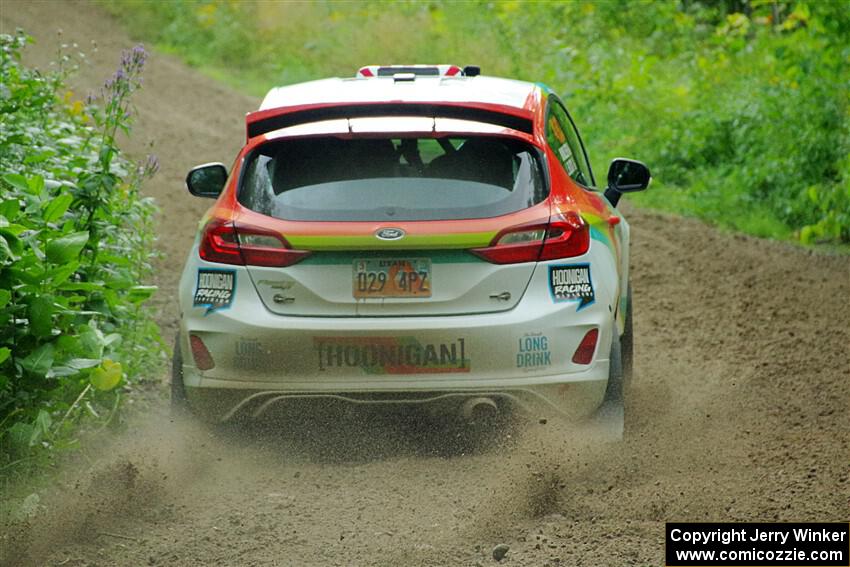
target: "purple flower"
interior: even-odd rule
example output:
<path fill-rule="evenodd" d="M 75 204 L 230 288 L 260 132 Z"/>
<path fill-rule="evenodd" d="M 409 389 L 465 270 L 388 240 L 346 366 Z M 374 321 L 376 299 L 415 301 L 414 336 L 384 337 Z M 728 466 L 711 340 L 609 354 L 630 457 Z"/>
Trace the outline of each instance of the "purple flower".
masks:
<path fill-rule="evenodd" d="M 147 158 L 143 168 L 144 175 L 149 176 L 153 175 L 159 171 L 160 167 L 159 161 L 156 155 L 150 154 Z"/>

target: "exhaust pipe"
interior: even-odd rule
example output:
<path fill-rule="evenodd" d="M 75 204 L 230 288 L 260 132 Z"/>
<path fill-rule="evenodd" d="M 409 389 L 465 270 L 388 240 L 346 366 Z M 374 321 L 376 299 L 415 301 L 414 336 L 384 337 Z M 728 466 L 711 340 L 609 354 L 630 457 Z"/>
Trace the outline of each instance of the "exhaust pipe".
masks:
<path fill-rule="evenodd" d="M 461 413 L 464 418 L 468 420 L 485 420 L 494 418 L 498 413 L 498 407 L 496 403 L 493 399 L 485 397 L 479 397 L 475 398 L 471 398 L 465 401 L 461 409 Z"/>

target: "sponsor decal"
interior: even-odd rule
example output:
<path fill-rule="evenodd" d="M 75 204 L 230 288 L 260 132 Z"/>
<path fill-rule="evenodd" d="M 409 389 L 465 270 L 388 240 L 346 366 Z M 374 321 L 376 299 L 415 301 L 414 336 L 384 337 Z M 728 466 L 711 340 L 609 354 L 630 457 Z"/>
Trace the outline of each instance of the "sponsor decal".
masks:
<path fill-rule="evenodd" d="M 577 311 L 595 302 L 595 295 L 591 277 L 589 264 L 575 264 L 573 265 L 559 265 L 549 266 L 549 287 L 554 302 L 579 301 Z"/>
<path fill-rule="evenodd" d="M 551 353 L 549 349 L 549 340 L 547 336 L 541 333 L 528 333 L 518 340 L 518 348 L 516 358 L 516 366 L 523 369 L 532 370 L 547 366 L 551 366 Z"/>
<path fill-rule="evenodd" d="M 556 117 L 554 116 L 550 116 L 549 121 L 549 125 L 552 132 L 558 141 L 562 144 L 566 141 L 566 137 Z"/>
<path fill-rule="evenodd" d="M 578 170 L 578 167 L 571 150 L 567 144 L 565 144 L 560 147 L 558 151 L 561 158 L 566 168 L 569 175 L 573 177 Z"/>
<path fill-rule="evenodd" d="M 446 342 L 430 343 L 422 343 L 413 337 L 314 337 L 314 344 L 317 353 L 319 370 L 323 371 L 333 368 L 359 368 L 367 374 L 420 374 L 470 372 L 470 360 L 466 358 L 465 339 L 461 338 Z"/>
<path fill-rule="evenodd" d="M 236 283 L 236 270 L 208 269 L 199 269 L 193 301 L 193 306 L 199 306 L 208 307 L 205 315 L 217 310 L 228 308 L 232 304 Z"/>
<path fill-rule="evenodd" d="M 241 367 L 255 369 L 261 367 L 264 360 L 269 353 L 264 347 L 258 339 L 240 337 L 235 344 L 235 351 L 234 364 Z"/>

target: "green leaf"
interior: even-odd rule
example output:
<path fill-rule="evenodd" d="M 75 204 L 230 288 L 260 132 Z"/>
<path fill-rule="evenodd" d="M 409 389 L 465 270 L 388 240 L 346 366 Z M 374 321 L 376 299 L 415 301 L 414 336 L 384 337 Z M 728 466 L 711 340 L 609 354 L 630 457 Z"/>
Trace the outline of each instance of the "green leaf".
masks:
<path fill-rule="evenodd" d="M 4 181 L 11 186 L 21 191 L 28 192 L 29 190 L 29 186 L 26 179 L 23 175 L 12 173 L 7 173 L 2 176 L 3 181 Z"/>
<path fill-rule="evenodd" d="M 41 346 L 21 360 L 21 364 L 24 369 L 31 373 L 42 377 L 46 376 L 52 365 L 54 360 L 54 344 L 48 343 Z"/>
<path fill-rule="evenodd" d="M 48 412 L 44 410 L 40 410 L 35 420 L 32 435 L 30 439 L 30 445 L 32 446 L 36 444 L 40 439 L 48 437 L 50 432 L 50 428 L 52 424 L 52 420 Z"/>
<path fill-rule="evenodd" d="M 22 240 L 18 236 L 19 233 L 17 229 L 21 225 L 9 225 L 8 227 L 0 228 L 0 235 L 7 241 L 10 248 L 14 254 L 18 255 L 22 253 L 24 248 Z"/>
<path fill-rule="evenodd" d="M 59 264 L 63 264 L 76 259 L 89 240 L 89 233 L 85 231 L 70 234 L 51 241 L 47 244 L 46 251 L 47 258 L 52 262 Z"/>
<path fill-rule="evenodd" d="M 104 340 L 103 334 L 95 327 L 90 325 L 83 327 L 80 333 L 79 340 L 80 352 L 92 358 L 98 358 L 102 357 L 104 346 L 103 344 Z"/>
<path fill-rule="evenodd" d="M 90 359 L 76 358 L 78 359 L 73 359 L 60 366 L 53 367 L 49 373 L 48 377 L 62 377 L 73 376 L 80 373 L 83 370 L 97 366 L 103 362 L 99 359 Z"/>
<path fill-rule="evenodd" d="M 11 258 L 16 261 L 23 251 L 23 243 L 19 238 L 4 228 L 0 228 L 0 260 L 7 258 Z"/>
<path fill-rule="evenodd" d="M 51 150 L 46 150 L 34 154 L 28 155 L 24 159 L 24 164 L 32 164 L 44 162 L 55 154 L 55 152 Z"/>
<path fill-rule="evenodd" d="M 55 344 L 57 350 L 65 354 L 74 354 L 78 352 L 80 340 L 75 336 L 67 334 L 62 334 L 56 339 Z"/>
<path fill-rule="evenodd" d="M 32 194 L 37 195 L 44 189 L 45 183 L 44 179 L 41 175 L 37 175 L 29 178 L 27 181 L 29 188 L 29 190 Z"/>
<path fill-rule="evenodd" d="M 0 261 L 10 258 L 15 259 L 15 255 L 14 255 L 10 246 L 8 242 L 4 236 L 0 235 Z"/>
<path fill-rule="evenodd" d="M 0 309 L 6 306 L 11 300 L 12 295 L 10 291 L 4 289 L 0 289 Z"/>
<path fill-rule="evenodd" d="M 157 286 L 133 286 L 129 291 L 127 295 L 128 300 L 133 303 L 142 303 L 151 297 L 157 290 Z"/>
<path fill-rule="evenodd" d="M 89 292 L 102 290 L 105 286 L 100 282 L 71 282 L 67 283 L 63 283 L 59 288 L 66 291 L 85 291 Z"/>
<path fill-rule="evenodd" d="M 48 271 L 45 275 L 44 279 L 49 280 L 53 286 L 59 286 L 64 283 L 70 276 L 76 272 L 79 267 L 79 262 L 69 262 L 69 263 L 59 266 Z"/>
<path fill-rule="evenodd" d="M 111 333 L 103 337 L 103 343 L 105 347 L 109 347 L 115 344 L 120 343 L 122 336 L 118 333 Z"/>
<path fill-rule="evenodd" d="M 53 296 L 49 295 L 41 295 L 32 299 L 29 305 L 28 316 L 31 330 L 34 335 L 38 337 L 48 337 L 52 335 L 53 323 L 52 319 L 55 309 Z"/>
<path fill-rule="evenodd" d="M 17 216 L 20 210 L 20 203 L 18 199 L 14 198 L 0 202 L 0 214 L 4 217 L 9 220 L 14 220 Z"/>
<path fill-rule="evenodd" d="M 114 389 L 120 381 L 122 376 L 122 369 L 121 364 L 113 361 L 109 359 L 105 359 L 100 367 L 93 370 L 89 377 L 91 384 L 97 389 L 103 391 L 108 391 Z"/>
<path fill-rule="evenodd" d="M 0 349 L 0 364 L 2 364 L 10 357 L 11 351 L 8 347 L 3 347 L 1 348 Z"/>
<path fill-rule="evenodd" d="M 65 364 L 70 367 L 79 370 L 85 369 L 94 367 L 98 365 L 102 362 L 100 359 L 76 358 L 68 361 Z"/>
<path fill-rule="evenodd" d="M 0 223 L 0 229 L 1 227 L 0 233 L 11 234 L 9 235 L 17 236 L 28 229 L 24 226 L 19 224 L 10 224 L 8 223 L 4 225 L 1 221 Z M 0 219 L 5 220 L 1 216 Z"/>
<path fill-rule="evenodd" d="M 37 264 L 32 264 L 39 261 L 31 256 L 26 256 L 17 263 L 12 265 L 14 266 L 8 270 L 14 279 L 15 278 L 26 284 L 35 285 L 39 285 L 43 280 L 44 270 Z M 30 260 L 29 264 L 22 269 L 17 267 L 27 259 Z M 2 239 L 0 239 L 0 243 L 2 243 Z"/>
<path fill-rule="evenodd" d="M 44 209 L 43 217 L 46 222 L 52 223 L 60 219 L 66 212 L 73 201 L 73 196 L 66 193 L 59 196 L 49 201 L 47 205 Z"/>

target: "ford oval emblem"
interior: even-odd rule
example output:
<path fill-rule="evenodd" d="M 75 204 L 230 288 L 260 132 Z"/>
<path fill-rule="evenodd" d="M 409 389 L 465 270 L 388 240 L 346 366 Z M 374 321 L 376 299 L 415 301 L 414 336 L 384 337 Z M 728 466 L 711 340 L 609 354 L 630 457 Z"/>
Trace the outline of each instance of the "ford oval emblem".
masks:
<path fill-rule="evenodd" d="M 388 227 L 380 229 L 375 232 L 375 236 L 379 239 L 384 240 L 396 240 L 400 239 L 405 235 L 405 231 L 399 228 Z"/>

